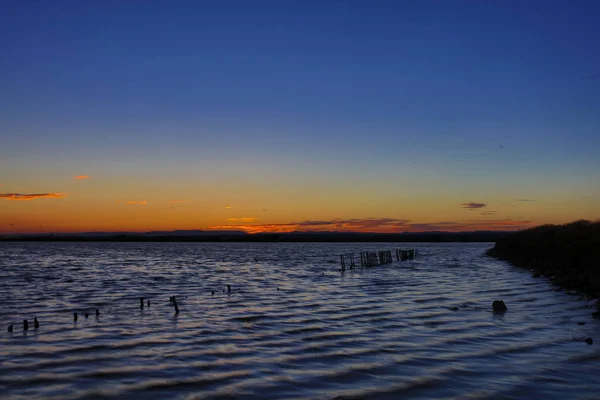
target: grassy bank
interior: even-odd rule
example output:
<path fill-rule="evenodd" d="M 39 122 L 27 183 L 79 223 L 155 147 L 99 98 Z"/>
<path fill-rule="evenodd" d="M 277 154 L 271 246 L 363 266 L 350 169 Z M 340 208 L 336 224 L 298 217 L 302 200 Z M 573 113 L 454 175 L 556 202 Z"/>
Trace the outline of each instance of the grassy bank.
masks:
<path fill-rule="evenodd" d="M 534 274 L 544 275 L 553 279 L 553 283 L 568 289 L 574 289 L 600 299 L 600 221 L 593 222 L 581 220 L 563 225 L 545 225 L 518 232 L 497 241 L 494 248 L 490 249 L 487 254 L 500 259 L 508 261 L 515 265 L 531 269 Z"/>

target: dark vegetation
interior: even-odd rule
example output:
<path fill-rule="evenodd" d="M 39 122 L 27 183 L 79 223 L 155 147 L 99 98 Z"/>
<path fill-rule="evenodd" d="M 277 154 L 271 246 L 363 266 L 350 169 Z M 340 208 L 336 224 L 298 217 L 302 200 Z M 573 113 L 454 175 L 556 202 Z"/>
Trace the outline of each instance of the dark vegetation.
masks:
<path fill-rule="evenodd" d="M 39 241 L 86 242 L 493 242 L 507 236 L 511 232 L 503 232 L 481 231 L 452 233 L 446 232 L 405 233 L 391 234 L 346 232 L 302 232 L 247 234 L 243 232 L 180 231 L 171 232 L 123 233 L 110 232 L 104 233 L 100 232 L 92 233 L 70 234 L 11 235 L 0 237 L 0 241 Z"/>
<path fill-rule="evenodd" d="M 488 251 L 488 255 L 510 262 L 515 265 L 531 269 L 535 276 L 543 275 L 552 279 L 553 283 L 567 289 L 575 289 L 592 297 L 600 298 L 600 221 L 591 222 L 584 219 L 564 225 L 545 225 L 518 232 L 510 235 L 497 241 L 494 247 Z"/>

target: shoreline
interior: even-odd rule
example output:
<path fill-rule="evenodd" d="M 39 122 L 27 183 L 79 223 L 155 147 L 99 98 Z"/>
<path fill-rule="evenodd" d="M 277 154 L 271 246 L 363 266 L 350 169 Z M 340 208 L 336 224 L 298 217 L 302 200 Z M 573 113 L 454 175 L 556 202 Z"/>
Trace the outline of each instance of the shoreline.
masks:
<path fill-rule="evenodd" d="M 305 232 L 241 234 L 213 234 L 209 233 L 197 234 L 163 233 L 158 234 L 150 233 L 115 233 L 83 234 L 39 234 L 0 236 L 0 242 L 98 242 L 314 242 L 318 243 L 327 242 L 369 242 L 412 243 L 416 242 L 427 243 L 478 242 L 493 243 L 509 235 L 512 232 L 478 231 L 472 232 L 434 232 L 412 233 L 365 233 L 351 232 L 311 233 Z"/>
<path fill-rule="evenodd" d="M 600 299 L 600 221 L 593 222 L 584 220 L 581 220 L 562 225 L 544 225 L 518 232 L 501 239 L 496 242 L 494 247 L 487 251 L 486 255 L 502 260 L 507 261 L 516 266 L 528 269 L 532 271 L 533 276 L 545 276 L 551 279 L 552 283 L 565 289 L 575 290 L 594 299 Z"/>

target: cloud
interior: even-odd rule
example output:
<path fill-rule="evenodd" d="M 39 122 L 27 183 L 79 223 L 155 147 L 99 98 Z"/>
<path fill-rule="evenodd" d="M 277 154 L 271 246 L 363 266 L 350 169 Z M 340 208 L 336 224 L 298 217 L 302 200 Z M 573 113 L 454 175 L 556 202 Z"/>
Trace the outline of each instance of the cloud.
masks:
<path fill-rule="evenodd" d="M 310 220 L 295 222 L 275 224 L 236 224 L 212 226 L 208 229 L 221 230 L 240 230 L 250 233 L 276 233 L 299 232 L 361 232 L 384 233 L 419 232 L 444 231 L 450 232 L 471 231 L 504 231 L 524 229 L 533 226 L 533 221 L 527 220 L 489 220 L 445 221 L 429 223 L 414 223 L 407 219 L 387 218 L 357 218 L 355 219 L 338 219 L 314 221 Z"/>
<path fill-rule="evenodd" d="M 231 209 L 234 207 L 230 206 L 226 206 L 223 208 L 227 209 Z"/>
<path fill-rule="evenodd" d="M 470 210 L 483 208 L 487 206 L 488 205 L 484 203 L 480 203 L 471 202 L 467 203 L 464 203 L 460 204 L 462 207 Z"/>
<path fill-rule="evenodd" d="M 535 200 L 531 199 L 516 199 L 517 202 L 535 202 Z"/>
<path fill-rule="evenodd" d="M 510 219 L 496 220 L 483 220 L 451 221 L 439 222 L 423 224 L 410 224 L 413 231 L 446 231 L 450 232 L 471 231 L 508 231 L 524 229 L 531 227 L 534 225 L 533 221 L 527 220 L 514 220 Z"/>
<path fill-rule="evenodd" d="M 485 211 L 480 214 L 482 215 L 495 215 L 497 211 L 488 210 L 490 211 Z"/>
<path fill-rule="evenodd" d="M 242 217 L 238 218 L 228 218 L 229 221 L 249 222 L 252 222 L 258 220 L 258 218 L 252 217 Z"/>
<path fill-rule="evenodd" d="M 374 218 L 365 218 L 363 219 L 334 219 L 327 221 L 321 220 L 317 221 L 311 220 L 279 224 L 231 225 L 221 225 L 210 227 L 210 229 L 231 230 L 243 230 L 249 233 L 255 233 L 270 232 L 279 233 L 299 231 L 319 232 L 320 231 L 333 231 L 348 232 L 352 231 L 363 232 L 398 232 L 411 229 L 407 224 L 408 220 L 403 219 L 385 218 L 376 219 Z M 233 218 L 228 219 L 233 222 L 252 222 Z"/>
<path fill-rule="evenodd" d="M 297 224 L 300 226 L 315 226 L 330 225 L 334 224 L 334 221 L 312 221 L 308 220 L 310 221 L 304 221 Z"/>
<path fill-rule="evenodd" d="M 83 180 L 92 178 L 90 177 L 92 176 L 84 175 L 77 175 L 79 176 L 75 176 L 74 179 L 79 180 Z"/>
<path fill-rule="evenodd" d="M 127 205 L 146 205 L 149 203 L 145 200 L 141 201 L 125 201 L 124 203 Z M 116 202 L 120 202 L 122 201 L 118 201 Z"/>
<path fill-rule="evenodd" d="M 189 200 L 168 200 L 168 203 L 185 203 L 190 202 Z"/>
<path fill-rule="evenodd" d="M 0 193 L 0 198 L 5 198 L 3 199 L 7 200 L 28 201 L 43 198 L 61 199 L 67 196 L 62 193 L 42 193 L 34 194 L 12 193 Z"/>

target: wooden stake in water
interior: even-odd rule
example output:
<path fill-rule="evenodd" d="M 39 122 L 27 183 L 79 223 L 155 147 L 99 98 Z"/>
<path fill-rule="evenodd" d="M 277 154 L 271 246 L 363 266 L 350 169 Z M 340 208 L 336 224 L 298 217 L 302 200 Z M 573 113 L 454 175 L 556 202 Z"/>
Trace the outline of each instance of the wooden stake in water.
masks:
<path fill-rule="evenodd" d="M 26 331 L 29 329 L 28 322 L 26 318 L 24 321 L 23 319 L 23 330 Z"/>
<path fill-rule="evenodd" d="M 140 309 L 143 309 L 144 307 L 144 297 L 140 297 Z"/>
<path fill-rule="evenodd" d="M 74 316 L 74 321 L 75 323 L 78 319 L 78 315 L 75 311 Z"/>
<path fill-rule="evenodd" d="M 231 293 L 231 288 L 229 284 L 228 283 L 227 288 L 228 293 Z"/>
<path fill-rule="evenodd" d="M 34 316 L 34 328 L 37 329 L 39 328 L 39 322 L 37 318 L 37 317 Z"/>
<path fill-rule="evenodd" d="M 178 303 L 177 305 L 176 297 L 174 296 L 172 296 L 172 302 L 174 306 L 175 310 L 175 311 L 176 316 L 179 312 Z"/>
<path fill-rule="evenodd" d="M 13 324 L 9 325 L 8 330 L 8 332 L 13 332 L 13 325 L 11 325 Z"/>
<path fill-rule="evenodd" d="M 96 309 L 96 317 L 100 316 L 100 312 L 99 309 Z"/>

